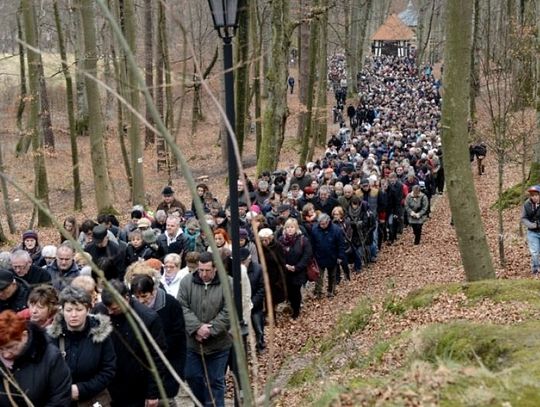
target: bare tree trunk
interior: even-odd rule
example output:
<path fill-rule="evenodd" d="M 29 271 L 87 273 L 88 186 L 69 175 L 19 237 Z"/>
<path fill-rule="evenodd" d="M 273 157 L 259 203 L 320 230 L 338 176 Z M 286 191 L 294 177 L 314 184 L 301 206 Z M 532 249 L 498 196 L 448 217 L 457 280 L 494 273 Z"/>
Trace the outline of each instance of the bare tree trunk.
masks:
<path fill-rule="evenodd" d="M 249 57 L 249 20 L 250 18 L 248 4 L 247 0 L 239 0 L 238 5 L 238 19 L 236 64 L 237 68 L 235 74 L 235 99 L 236 109 L 235 107 L 236 121 L 235 132 L 239 150 L 241 155 L 243 150 L 246 131 L 249 125 L 248 114 L 250 96 L 249 81 L 249 68 L 250 64 Z"/>
<path fill-rule="evenodd" d="M 96 205 L 99 213 L 116 213 L 113 203 L 112 187 L 107 169 L 106 153 L 104 143 L 103 118 L 101 110 L 101 101 L 98 87 L 94 79 L 86 76 L 85 79 L 88 109 L 89 115 L 93 118 L 89 122 L 89 127 L 92 165 L 95 188 Z M 80 18 L 84 40 L 84 53 L 83 68 L 87 74 L 97 78 L 97 59 L 94 4 L 93 0 L 78 0 L 80 7 Z"/>
<path fill-rule="evenodd" d="M 2 190 L 2 194 L 3 202 L 9 229 L 10 233 L 14 234 L 16 231 L 15 223 L 14 222 L 13 215 L 9 198 L 8 185 L 4 177 L 0 177 L 0 186 Z M 5 170 L 3 160 L 3 154 L 2 143 L 0 143 L 0 173 L 5 174 Z"/>
<path fill-rule="evenodd" d="M 357 75 L 360 70 L 358 58 L 358 49 L 364 45 L 362 43 L 359 47 L 360 40 L 359 35 L 361 20 L 360 16 L 362 6 L 359 0 L 353 0 L 351 4 L 350 21 L 350 30 L 349 32 L 350 36 L 347 40 L 346 54 L 347 56 L 347 68 L 348 76 L 347 80 L 348 90 L 348 97 L 351 97 L 357 94 L 357 83 L 356 79 Z"/>
<path fill-rule="evenodd" d="M 536 53 L 536 78 L 535 82 L 536 86 L 535 92 L 536 96 L 535 102 L 536 108 L 536 133 L 534 137 L 535 142 L 534 145 L 534 154 L 530 170 L 530 175 L 529 177 L 532 182 L 539 183 L 540 181 L 540 53 Z M 535 10 L 536 14 L 536 49 L 540 49 L 540 0 L 536 0 L 536 6 Z"/>
<path fill-rule="evenodd" d="M 73 49 L 76 64 L 78 68 L 75 73 L 76 91 L 76 131 L 78 136 L 88 136 L 89 126 L 89 116 L 88 99 L 86 93 L 85 76 L 80 68 L 82 67 L 84 58 L 83 52 L 84 48 L 84 36 L 80 29 L 80 6 L 78 1 L 73 1 L 71 11 L 72 17 L 72 30 L 70 30 L 74 35 L 75 37 L 73 41 L 75 45 Z"/>
<path fill-rule="evenodd" d="M 272 27 L 272 64 L 268 67 L 267 76 L 269 95 L 264 115 L 263 128 L 263 134 L 259 159 L 257 163 L 257 174 L 261 174 L 264 170 L 274 171 L 277 167 L 284 138 L 285 124 L 289 113 L 287 103 L 287 80 L 286 76 L 290 41 L 289 0 L 274 0 L 271 5 L 272 11 L 272 17 L 271 21 Z"/>
<path fill-rule="evenodd" d="M 145 205 L 145 191 L 143 165 L 143 151 L 139 128 L 139 120 L 135 114 L 131 110 L 128 114 L 129 120 L 128 136 L 130 141 L 131 149 L 131 166 L 133 177 L 132 200 L 133 205 Z M 136 40 L 135 13 L 133 0 L 119 0 L 123 2 L 124 10 L 124 34 L 132 53 L 136 56 Z M 127 95 L 133 110 L 138 111 L 139 105 L 139 92 L 137 82 L 135 68 L 126 62 L 127 66 L 125 68 L 127 72 Z M 151 33 L 146 34 L 151 36 Z"/>
<path fill-rule="evenodd" d="M 30 110 L 27 128 L 31 133 L 33 160 L 35 181 L 34 186 L 36 199 L 45 207 L 49 207 L 48 184 L 44 153 L 43 139 L 39 131 L 38 126 L 39 115 L 40 73 L 39 67 L 41 63 L 39 53 L 29 48 L 27 54 L 29 81 Z M 33 0 L 21 0 L 21 5 L 24 23 L 24 31 L 26 43 L 34 49 L 38 48 L 38 44 L 35 27 L 36 27 L 35 14 Z M 38 209 L 38 226 L 48 226 L 52 223 L 46 212 Z"/>
<path fill-rule="evenodd" d="M 317 97 L 315 117 L 315 128 L 314 139 L 317 144 L 325 143 L 327 132 L 328 113 L 327 104 L 327 74 L 328 70 L 327 63 L 328 24 L 328 12 L 327 8 L 328 4 L 328 0 L 321 0 L 321 8 L 326 10 L 319 20 L 320 27 L 319 54 L 317 71 L 318 71 Z M 314 151 L 310 149 L 307 160 L 312 161 L 313 159 Z"/>
<path fill-rule="evenodd" d="M 478 46 L 480 31 L 480 0 L 474 0 L 473 13 L 474 13 L 472 42 L 470 62 L 471 79 L 469 100 L 470 104 L 469 109 L 469 115 L 471 134 L 474 136 L 476 125 L 476 97 L 478 96 L 480 88 L 480 79 L 477 60 Z"/>
<path fill-rule="evenodd" d="M 40 121 L 42 129 L 44 141 L 44 144 L 46 148 L 54 151 L 55 147 L 55 140 L 52 125 L 48 95 L 43 66 L 41 55 L 39 53 L 39 60 L 40 62 L 38 66 L 39 79 L 40 91 Z"/>
<path fill-rule="evenodd" d="M 495 274 L 481 218 L 470 167 L 469 162 L 467 138 L 463 136 L 467 131 L 468 105 L 470 71 L 470 64 L 462 62 L 470 59 L 472 12 L 472 3 L 468 0 L 449 0 L 447 4 L 446 35 L 444 99 L 442 114 L 442 137 L 444 154 L 444 165 L 448 189 L 450 205 L 455 226 L 462 260 L 467 280 L 471 281 L 494 278 Z"/>
<path fill-rule="evenodd" d="M 82 210 L 82 205 L 81 184 L 79 170 L 79 162 L 76 130 L 73 94 L 73 87 L 71 74 L 67 62 L 67 58 L 65 48 L 65 44 L 62 25 L 61 23 L 57 0 L 54 0 L 53 5 L 56 29 L 57 30 L 59 51 L 62 62 L 62 70 L 65 78 L 66 86 L 66 98 L 69 129 L 72 160 L 72 171 L 74 195 L 74 210 Z"/>
<path fill-rule="evenodd" d="M 163 69 L 164 65 L 163 46 L 164 48 L 162 32 L 164 31 L 164 19 L 166 18 L 163 3 L 158 1 L 157 32 L 156 72 L 155 79 L 155 99 L 156 107 L 161 118 L 164 119 L 164 93 L 163 84 L 164 74 Z M 159 172 L 170 168 L 168 164 L 169 159 L 165 139 L 159 134 L 156 140 L 157 171 Z"/>
<path fill-rule="evenodd" d="M 20 85 L 20 97 L 17 110 L 17 128 L 19 131 L 19 135 L 22 136 L 23 134 L 23 116 L 26 104 L 27 91 L 26 80 L 27 82 L 26 73 L 25 50 L 24 46 L 21 42 L 18 44 L 19 54 Z M 19 9 L 16 16 L 17 18 L 17 33 L 19 39 L 23 40 L 23 34 L 21 24 L 21 10 Z M 22 151 L 26 152 L 28 149 L 29 141 L 26 146 Z"/>
<path fill-rule="evenodd" d="M 319 22 L 314 19 L 311 22 L 309 38 L 309 73 L 307 85 L 308 90 L 307 97 L 307 109 L 305 123 L 305 129 L 303 133 L 301 154 L 300 155 L 300 165 L 305 165 L 308 155 L 309 142 L 312 137 L 313 122 L 313 108 L 314 92 L 317 62 L 318 52 L 319 49 L 318 42 Z M 318 7 L 319 3 L 318 0 L 314 0 L 313 7 Z M 314 136 L 312 141 L 315 141 Z"/>
<path fill-rule="evenodd" d="M 253 58 L 254 82 L 253 82 L 255 102 L 255 126 L 256 148 L 256 157 L 259 158 L 262 133 L 262 120 L 261 113 L 262 109 L 261 92 L 261 79 L 262 37 L 262 29 L 257 30 L 259 17 L 257 0 L 250 0 L 250 38 L 252 42 Z"/>
<path fill-rule="evenodd" d="M 152 0 L 144 0 L 144 30 L 145 34 L 144 41 L 145 63 L 145 80 L 148 90 L 153 99 L 154 92 L 153 87 L 153 19 Z M 145 148 L 147 148 L 155 143 L 155 133 L 149 128 L 145 126 Z M 145 117 L 148 122 L 153 126 L 153 119 L 150 112 L 150 108 L 147 103 Z"/>
<path fill-rule="evenodd" d="M 310 30 L 310 24 L 307 20 L 307 14 L 311 6 L 311 0 L 299 0 L 299 19 L 302 21 L 298 27 L 298 51 L 299 55 L 298 60 L 298 77 L 296 78 L 298 98 L 300 103 L 300 110 L 298 114 L 298 119 L 297 140 L 303 143 L 305 128 L 306 130 L 306 111 L 305 111 L 308 101 L 309 62 Z"/>

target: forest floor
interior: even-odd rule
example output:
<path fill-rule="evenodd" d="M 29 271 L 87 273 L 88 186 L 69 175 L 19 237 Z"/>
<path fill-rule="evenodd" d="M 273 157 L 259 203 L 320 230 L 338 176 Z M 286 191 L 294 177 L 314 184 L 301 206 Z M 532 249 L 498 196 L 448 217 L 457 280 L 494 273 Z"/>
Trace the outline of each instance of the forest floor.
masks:
<path fill-rule="evenodd" d="M 287 315 L 278 315 L 275 329 L 267 331 L 268 348 L 252 366 L 258 395 L 265 384 L 283 390 L 283 396 L 277 399 L 280 406 L 305 405 L 314 385 L 322 387 L 326 381 L 339 380 L 339 366 L 350 362 L 351 355 L 368 354 L 377 343 L 427 321 L 438 321 L 446 315 L 456 319 L 484 321 L 486 310 L 456 310 L 456 298 L 442 295 L 438 300 L 438 308 L 418 310 L 408 319 L 388 318 L 388 308 L 401 306 L 401 301 L 414 290 L 441 283 L 461 282 L 465 280 L 454 230 L 450 223 L 450 213 L 447 194 L 434 197 L 431 218 L 425 225 L 421 245 L 412 246 L 412 233 L 408 228 L 393 246 L 384 246 L 377 262 L 366 267 L 350 281 L 341 281 L 336 298 L 316 300 L 311 296 L 311 288 L 306 289 L 301 317 L 293 322 Z M 520 207 L 504 211 L 506 268 L 500 267 L 498 256 L 498 231 L 496 210 L 491 208 L 497 196 L 497 169 L 493 156 L 488 153 L 485 176 L 473 175 L 484 225 L 499 279 L 529 279 L 529 257 L 525 239 L 519 235 Z M 180 127 L 178 142 L 196 176 L 206 176 L 212 192 L 223 200 L 227 194 L 225 168 L 218 143 L 219 118 L 208 113 L 206 119 L 192 136 L 188 119 Z M 58 219 L 73 214 L 69 139 L 58 123 L 65 123 L 65 118 L 58 114 L 53 120 L 57 137 L 56 152 L 47 154 L 47 166 L 50 189 L 51 210 Z M 27 191 L 31 193 L 33 178 L 31 154 L 15 158 L 12 152 L 17 138 L 14 128 L 3 127 L 4 161 L 7 173 Z M 110 175 L 114 185 L 116 206 L 125 222 L 131 208 L 127 183 L 115 134 L 110 130 L 107 143 Z M 96 209 L 88 139 L 79 139 L 84 210 L 76 215 L 79 221 L 96 216 Z M 5 248 L 17 244 L 22 231 L 29 225 L 32 205 L 21 193 L 9 188 L 11 208 L 18 230 L 13 234 L 8 233 L 5 217 L 1 219 L 4 230 L 11 240 Z M 279 166 L 285 168 L 297 161 L 298 154 L 295 139 L 297 119 L 301 107 L 296 94 L 288 96 L 291 114 L 288 119 L 286 139 Z M 157 206 L 162 188 L 168 183 L 167 174 L 156 172 L 153 149 L 145 151 L 145 177 L 148 200 L 151 208 Z M 299 380 L 299 375 L 325 352 L 320 345 L 328 342 L 343 345 L 333 356 L 334 370 L 329 370 L 320 364 L 318 372 L 310 373 L 316 381 Z M 255 173 L 254 137 L 251 133 L 246 140 L 244 159 L 246 173 L 252 178 Z M 172 185 L 180 199 L 189 205 L 190 197 L 181 174 L 173 174 Z M 507 166 L 504 184 L 508 188 L 521 180 L 518 166 Z M 53 228 L 40 230 L 42 244 L 58 243 L 58 234 Z M 353 330 L 343 329 L 348 318 L 363 316 L 363 323 Z M 499 318 L 514 320 L 517 310 L 496 308 Z M 399 354 L 393 354 L 379 369 L 391 369 L 400 363 Z M 206 101 L 205 112 L 216 112 L 216 108 Z M 338 128 L 329 124 L 329 134 Z M 329 109 L 333 101 L 329 93 Z"/>

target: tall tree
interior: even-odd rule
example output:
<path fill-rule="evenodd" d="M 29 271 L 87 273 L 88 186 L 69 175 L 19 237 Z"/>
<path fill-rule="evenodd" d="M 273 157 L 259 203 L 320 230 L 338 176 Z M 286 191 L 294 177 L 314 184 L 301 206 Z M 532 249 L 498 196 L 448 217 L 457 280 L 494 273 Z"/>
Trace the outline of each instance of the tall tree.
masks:
<path fill-rule="evenodd" d="M 468 281 L 496 278 L 480 212 L 469 163 L 467 130 L 470 65 L 462 63 L 470 58 L 472 23 L 472 3 L 468 0 L 449 0 L 447 4 L 446 25 L 445 73 L 444 82 L 444 101 L 442 113 L 442 138 L 444 153 L 444 165 L 450 205 L 454 222 L 464 269 Z"/>
<path fill-rule="evenodd" d="M 262 106 L 261 84 L 262 34 L 262 29 L 260 29 L 260 19 L 257 0 L 253 0 L 249 2 L 250 8 L 250 39 L 252 43 L 253 58 L 253 74 L 254 78 L 253 83 L 253 89 L 255 101 L 255 126 L 256 148 L 256 157 L 259 158 L 260 147 L 262 135 L 262 120 L 261 116 Z"/>
<path fill-rule="evenodd" d="M 8 184 L 5 177 L 0 177 L 0 185 L 2 192 L 2 198 L 4 205 L 5 212 L 7 220 L 10 233 L 15 233 L 16 229 L 13 217 L 13 212 L 12 214 L 8 190 Z M 2 143 L 0 143 L 0 174 L 5 174 L 5 169 L 3 161 L 3 154 Z M 2 241 L 1 237 L 0 241 Z"/>
<path fill-rule="evenodd" d="M 300 23 L 298 27 L 298 74 L 296 80 L 297 93 L 301 108 L 298 115 L 298 121 L 297 138 L 299 141 L 303 141 L 306 127 L 306 107 L 308 103 L 308 96 L 309 86 L 308 82 L 309 74 L 309 60 L 310 52 L 309 48 L 310 44 L 310 22 L 307 16 L 311 8 L 311 0 L 299 0 L 299 17 Z"/>
<path fill-rule="evenodd" d="M 302 137 L 302 147 L 300 157 L 300 164 L 305 166 L 308 155 L 309 142 L 312 137 L 314 120 L 313 119 L 313 106 L 315 91 L 314 93 L 315 84 L 318 52 L 319 50 L 318 42 L 319 38 L 319 23 L 313 18 L 310 24 L 309 43 L 308 51 L 309 49 L 309 73 L 307 83 L 308 92 L 307 95 L 307 110 L 305 120 L 305 128 Z M 318 8 L 319 2 L 318 0 L 314 0 L 313 6 Z"/>
<path fill-rule="evenodd" d="M 38 127 L 40 103 L 40 67 L 41 61 L 40 54 L 36 50 L 38 46 L 34 5 L 33 0 L 21 0 L 21 6 L 24 24 L 24 30 L 25 40 L 29 47 L 27 53 L 29 83 L 30 109 L 27 127 L 31 137 L 35 181 L 34 182 L 34 190 L 36 198 L 45 206 L 49 207 L 49 199 L 47 175 L 45 161 L 43 139 Z M 52 222 L 44 211 L 38 209 L 38 226 L 47 226 Z"/>
<path fill-rule="evenodd" d="M 235 132 L 239 150 L 241 155 L 243 150 L 245 135 L 249 126 L 248 115 L 250 95 L 249 78 L 250 67 L 249 54 L 249 36 L 250 32 L 249 25 L 250 14 L 247 0 L 238 0 L 238 22 L 236 56 L 235 88 L 235 106 L 236 121 Z"/>
<path fill-rule="evenodd" d="M 320 27 L 319 54 L 317 72 L 318 72 L 316 109 L 314 118 L 315 124 L 315 129 L 314 138 L 318 144 L 325 143 L 327 131 L 327 117 L 328 113 L 327 106 L 327 77 L 326 73 L 328 70 L 327 54 L 328 34 L 328 19 L 329 15 L 328 10 L 328 0 L 321 0 L 320 5 L 324 12 L 319 21 Z M 312 161 L 313 153 L 310 148 L 308 155 L 308 160 Z"/>
<path fill-rule="evenodd" d="M 153 83 L 153 37 L 153 4 L 152 0 L 144 0 L 144 30 L 146 34 L 144 37 L 144 48 L 145 70 L 145 80 L 148 90 L 153 99 L 154 94 Z M 152 130 L 147 125 L 145 128 L 145 147 L 155 144 L 155 136 Z M 153 119 L 150 111 L 150 107 L 146 103 L 146 110 L 145 117 L 148 123 L 153 124 Z"/>
<path fill-rule="evenodd" d="M 536 86 L 535 92 L 536 118 L 536 133 L 534 137 L 534 153 L 530 171 L 530 178 L 533 182 L 540 183 L 540 53 L 536 52 L 536 78 L 535 82 Z M 536 36 L 536 50 L 540 49 L 540 0 L 536 0 L 535 4 Z"/>
<path fill-rule="evenodd" d="M 132 199 L 132 204 L 145 204 L 145 191 L 143 165 L 143 152 L 139 128 L 139 121 L 137 116 L 131 109 L 128 115 L 129 119 L 129 127 L 128 132 L 131 148 L 131 166 L 133 178 Z M 134 0 L 120 0 L 121 4 L 123 3 L 123 9 L 124 33 L 129 46 L 133 54 L 136 54 L 136 35 Z M 127 72 L 127 95 L 133 110 L 138 111 L 139 105 L 139 90 L 137 82 L 135 70 L 139 68 L 129 65 L 124 57 L 123 59 L 126 63 L 125 68 Z"/>
<path fill-rule="evenodd" d="M 66 105 L 68 117 L 70 140 L 72 160 L 72 169 L 74 200 L 74 210 L 82 210 L 82 203 L 81 186 L 79 168 L 78 145 L 77 146 L 75 115 L 75 107 L 73 97 L 73 86 L 71 74 L 67 62 L 67 57 L 65 49 L 65 44 L 62 25 L 57 0 L 53 0 L 53 8 L 58 39 L 58 46 L 61 59 L 62 71 L 64 75 L 66 84 Z"/>
<path fill-rule="evenodd" d="M 27 90 L 26 66 L 25 59 L 25 49 L 24 45 L 21 40 L 18 45 L 19 53 L 20 86 L 20 94 L 18 106 L 17 111 L 17 127 L 19 131 L 19 135 L 22 135 L 23 131 L 23 116 L 26 104 Z M 18 38 L 23 39 L 23 36 L 21 20 L 21 10 L 19 9 L 16 16 L 17 20 L 17 32 Z M 25 150 L 27 150 L 27 146 Z"/>
<path fill-rule="evenodd" d="M 82 30 L 84 38 L 84 57 L 82 65 L 85 72 L 85 80 L 87 100 L 89 115 L 93 118 L 89 122 L 90 141 L 92 165 L 95 188 L 95 195 L 97 208 L 99 213 L 115 213 L 113 201 L 112 187 L 107 169 L 106 153 L 104 143 L 103 117 L 101 110 L 101 101 L 98 87 L 95 81 L 97 77 L 97 57 L 94 0 L 78 0 Z"/>
<path fill-rule="evenodd" d="M 263 128 L 263 135 L 261 143 L 260 155 L 257 164 L 257 174 L 267 170 L 276 170 L 284 138 L 285 124 L 289 113 L 287 103 L 287 67 L 289 52 L 291 25 L 289 19 L 289 0 L 274 0 L 271 5 L 272 15 L 271 19 L 272 31 L 271 64 L 267 68 L 268 98 L 264 115 Z"/>

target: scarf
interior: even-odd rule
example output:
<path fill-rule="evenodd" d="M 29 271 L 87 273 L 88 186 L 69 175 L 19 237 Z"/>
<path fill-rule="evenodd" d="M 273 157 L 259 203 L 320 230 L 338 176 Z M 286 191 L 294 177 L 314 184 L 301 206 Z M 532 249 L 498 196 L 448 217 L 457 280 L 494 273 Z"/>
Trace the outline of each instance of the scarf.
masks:
<path fill-rule="evenodd" d="M 347 214 L 351 220 L 356 221 L 360 220 L 362 206 L 360 203 L 355 209 L 351 203 L 348 207 L 347 212 Z"/>
<path fill-rule="evenodd" d="M 283 246 L 286 247 L 292 247 L 295 243 L 298 235 L 295 235 L 297 234 L 291 236 L 284 233 L 281 238 L 280 240 Z"/>

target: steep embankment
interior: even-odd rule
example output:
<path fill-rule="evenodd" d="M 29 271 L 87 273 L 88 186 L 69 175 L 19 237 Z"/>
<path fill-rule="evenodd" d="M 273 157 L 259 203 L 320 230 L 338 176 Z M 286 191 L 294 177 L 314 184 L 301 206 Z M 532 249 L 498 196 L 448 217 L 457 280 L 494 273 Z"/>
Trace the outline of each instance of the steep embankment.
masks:
<path fill-rule="evenodd" d="M 533 356 L 540 341 L 535 339 L 537 330 L 534 320 L 538 313 L 540 298 L 537 294 L 540 284 L 529 280 L 528 255 L 525 242 L 518 234 L 519 207 L 505 212 L 505 239 L 508 267 L 504 270 L 497 267 L 499 281 L 464 285 L 464 276 L 446 195 L 435 197 L 431 219 L 426 225 L 422 245 L 412 246 L 412 232 L 407 229 L 397 244 L 384 247 L 377 263 L 371 265 L 349 282 L 343 282 L 336 297 L 332 299 L 314 300 L 308 288 L 301 318 L 292 322 L 286 317 L 278 318 L 275 334 L 275 348 L 261 357 L 258 373 L 261 381 L 272 376 L 274 385 L 286 389 L 280 405 L 389 405 L 423 405 L 438 404 L 467 405 L 469 397 L 475 405 L 501 400 L 516 401 L 519 393 L 503 398 L 505 386 L 510 384 L 523 392 L 527 383 L 524 374 L 514 375 L 515 367 L 528 358 L 522 352 L 523 346 L 531 348 Z M 487 160 L 487 175 L 475 179 L 487 236 L 496 262 L 497 229 L 495 212 L 490 207 L 496 198 L 495 162 Z M 515 169 L 509 168 L 507 187 L 519 178 Z M 503 281 L 508 278 L 527 278 L 527 280 Z"/>

